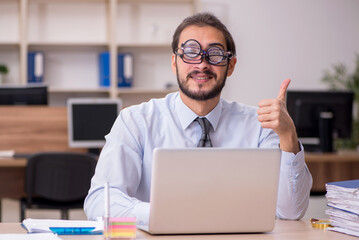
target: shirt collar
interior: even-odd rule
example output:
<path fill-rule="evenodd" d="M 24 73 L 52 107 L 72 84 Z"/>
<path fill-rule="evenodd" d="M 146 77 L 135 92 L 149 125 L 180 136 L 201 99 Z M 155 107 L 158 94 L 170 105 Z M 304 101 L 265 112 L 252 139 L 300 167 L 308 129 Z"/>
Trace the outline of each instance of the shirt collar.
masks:
<path fill-rule="evenodd" d="M 192 111 L 189 107 L 184 104 L 180 97 L 179 93 L 178 92 L 175 102 L 175 110 L 179 119 L 180 122 L 183 129 L 186 129 L 198 116 L 197 114 Z M 222 99 L 220 99 L 220 100 L 216 107 L 209 113 L 205 116 L 210 122 L 215 132 L 218 125 L 219 120 L 222 110 Z"/>

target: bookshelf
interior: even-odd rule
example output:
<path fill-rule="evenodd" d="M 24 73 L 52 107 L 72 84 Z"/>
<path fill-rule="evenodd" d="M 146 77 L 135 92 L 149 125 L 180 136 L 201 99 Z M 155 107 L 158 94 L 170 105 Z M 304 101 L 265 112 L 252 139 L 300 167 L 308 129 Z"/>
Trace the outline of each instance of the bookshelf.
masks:
<path fill-rule="evenodd" d="M 155 97 L 161 97 L 174 90 L 166 86 L 176 86 L 176 79 L 170 68 L 171 50 L 170 45 L 173 32 L 182 19 L 198 10 L 199 6 L 198 0 L 1 0 L 0 5 L 0 28 L 2 32 L 0 36 L 0 64 L 6 64 L 11 72 L 5 77 L 5 84 L 27 84 L 27 53 L 31 51 L 40 51 L 44 53 L 44 83 L 49 85 L 50 105 L 64 105 L 68 97 L 98 97 L 123 98 L 125 106 Z M 134 58 L 133 83 L 132 88 L 117 88 L 117 54 L 121 52 L 131 52 Z M 100 87 L 98 54 L 107 50 L 110 54 L 110 87 Z"/>

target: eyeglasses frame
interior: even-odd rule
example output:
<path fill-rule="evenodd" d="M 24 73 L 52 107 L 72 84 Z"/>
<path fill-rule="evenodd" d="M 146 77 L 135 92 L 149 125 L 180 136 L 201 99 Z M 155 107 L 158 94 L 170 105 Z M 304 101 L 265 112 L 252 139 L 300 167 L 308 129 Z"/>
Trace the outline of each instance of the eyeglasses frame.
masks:
<path fill-rule="evenodd" d="M 180 48 L 177 48 L 174 52 L 175 55 L 179 56 L 182 60 L 184 62 L 188 64 L 198 64 L 202 63 L 204 58 L 206 59 L 209 64 L 216 66 L 227 66 L 231 59 L 233 58 L 234 54 L 230 51 L 222 50 L 224 54 L 222 57 L 227 59 L 228 60 L 224 63 L 221 63 L 224 61 L 222 61 L 219 63 L 214 63 L 210 61 L 209 56 L 208 50 L 212 48 L 212 47 L 206 50 L 202 50 L 201 44 L 196 40 L 194 39 L 189 39 L 182 43 Z M 189 62 L 184 59 L 184 53 L 179 53 L 178 50 L 180 50 L 184 51 L 184 49 L 185 45 L 190 41 L 193 41 L 197 43 L 200 48 L 200 52 L 197 54 L 202 56 L 201 57 L 199 60 L 199 62 Z"/>

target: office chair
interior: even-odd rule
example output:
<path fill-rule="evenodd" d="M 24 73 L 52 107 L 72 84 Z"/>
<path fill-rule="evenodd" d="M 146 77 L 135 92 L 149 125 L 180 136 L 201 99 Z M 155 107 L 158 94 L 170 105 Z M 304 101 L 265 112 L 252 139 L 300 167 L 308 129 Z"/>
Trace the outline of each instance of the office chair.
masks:
<path fill-rule="evenodd" d="M 21 212 L 21 222 L 25 217 L 25 212 L 26 208 L 33 209 L 57 209 L 61 210 L 61 219 L 68 219 L 68 209 L 82 208 L 84 200 L 90 187 L 91 178 L 94 174 L 97 161 L 97 157 L 92 154 L 87 154 L 63 152 L 44 152 L 35 154 L 29 157 L 26 169 L 25 188 L 26 198 L 22 198 L 20 202 Z"/>

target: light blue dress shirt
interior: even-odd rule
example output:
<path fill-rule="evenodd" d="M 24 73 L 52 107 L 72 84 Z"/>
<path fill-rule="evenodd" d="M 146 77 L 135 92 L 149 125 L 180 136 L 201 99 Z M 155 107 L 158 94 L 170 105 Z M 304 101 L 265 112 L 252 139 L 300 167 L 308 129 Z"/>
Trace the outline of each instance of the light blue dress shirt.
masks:
<path fill-rule="evenodd" d="M 110 182 L 110 198 L 111 216 L 136 216 L 138 224 L 147 224 L 149 217 L 149 205 L 152 156 L 154 148 L 159 147 L 177 148 L 190 147 L 196 147 L 201 135 L 202 131 L 198 123 L 194 121 L 198 116 L 182 102 L 178 92 L 172 93 L 161 99 L 153 99 L 148 102 L 126 108 L 121 111 L 110 132 L 106 137 L 106 143 L 100 155 L 95 174 L 92 180 L 90 189 L 84 204 L 84 209 L 89 219 L 95 219 L 104 215 L 104 182 Z M 279 137 L 271 129 L 263 129 L 257 119 L 257 108 L 221 99 L 215 108 L 206 116 L 212 126 L 210 135 L 213 147 L 246 148 L 279 148 Z M 305 164 L 303 150 L 297 154 L 282 152 L 277 209 L 277 217 L 287 219 L 299 219 L 305 214 L 309 200 L 309 194 L 312 184 L 312 178 Z"/>

